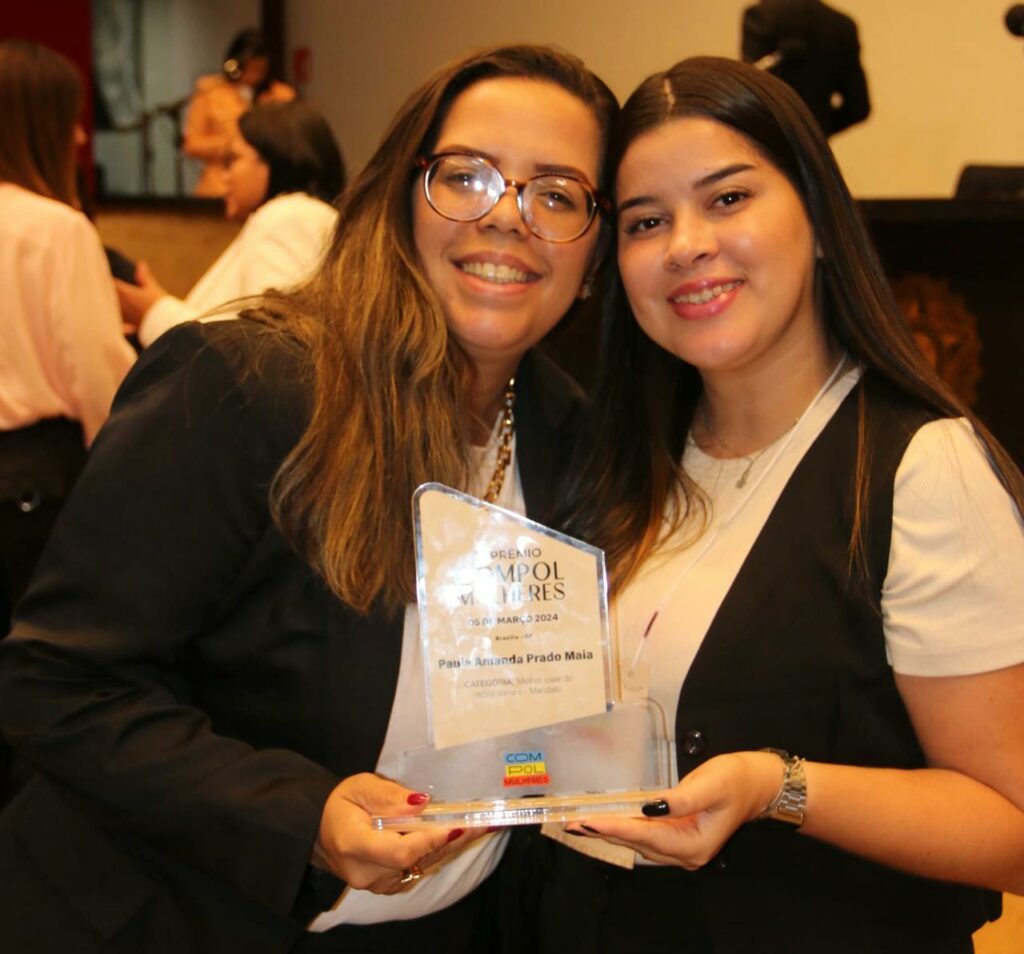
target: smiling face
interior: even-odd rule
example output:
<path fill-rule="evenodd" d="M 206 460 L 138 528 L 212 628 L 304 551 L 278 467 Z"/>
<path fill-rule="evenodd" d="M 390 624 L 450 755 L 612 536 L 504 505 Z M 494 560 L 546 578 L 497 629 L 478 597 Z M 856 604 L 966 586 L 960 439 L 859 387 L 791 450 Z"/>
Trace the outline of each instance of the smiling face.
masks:
<path fill-rule="evenodd" d="M 713 120 L 691 117 L 672 120 L 638 137 L 627 149 L 617 176 L 619 267 L 634 315 L 646 334 L 663 348 L 696 367 L 707 381 L 708 375 L 745 374 L 771 368 L 773 377 L 799 366 L 826 347 L 826 333 L 814 300 L 815 237 L 803 204 L 789 180 L 739 133 Z"/>
<path fill-rule="evenodd" d="M 264 162 L 255 148 L 244 139 L 241 134 L 236 132 L 233 137 L 230 148 L 226 178 L 225 215 L 230 221 L 242 221 L 264 202 L 268 188 L 270 173 L 268 164 Z"/>
<path fill-rule="evenodd" d="M 423 192 L 423 176 L 417 177 L 413 190 L 412 209 L 414 243 L 424 270 L 445 311 L 449 330 L 487 380 L 502 381 L 511 375 L 525 351 L 542 338 L 568 310 L 582 287 L 600 231 L 596 219 L 582 237 L 568 243 L 554 243 L 535 237 L 525 225 L 516 203 L 515 189 L 511 187 L 490 212 L 474 222 L 448 221 L 430 207 Z M 457 152 L 485 156 L 509 179 L 523 181 L 544 172 L 563 172 L 593 183 L 598 182 L 601 140 L 597 119 L 587 105 L 558 85 L 540 80 L 503 77 L 480 81 L 458 95 L 439 131 L 433 153 Z"/>

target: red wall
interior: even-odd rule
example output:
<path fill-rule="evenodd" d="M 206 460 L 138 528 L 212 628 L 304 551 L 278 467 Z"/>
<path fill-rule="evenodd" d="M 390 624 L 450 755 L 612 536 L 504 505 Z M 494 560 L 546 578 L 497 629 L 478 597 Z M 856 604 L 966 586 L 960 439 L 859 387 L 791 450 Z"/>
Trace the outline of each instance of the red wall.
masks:
<path fill-rule="evenodd" d="M 93 125 L 92 58 L 91 29 L 91 0 L 0 0 L 0 37 L 19 37 L 43 43 L 64 54 L 80 68 L 85 86 L 82 124 L 90 138 L 90 143 L 84 148 L 80 157 L 90 182 L 92 178 L 92 156 L 91 141 Z"/>

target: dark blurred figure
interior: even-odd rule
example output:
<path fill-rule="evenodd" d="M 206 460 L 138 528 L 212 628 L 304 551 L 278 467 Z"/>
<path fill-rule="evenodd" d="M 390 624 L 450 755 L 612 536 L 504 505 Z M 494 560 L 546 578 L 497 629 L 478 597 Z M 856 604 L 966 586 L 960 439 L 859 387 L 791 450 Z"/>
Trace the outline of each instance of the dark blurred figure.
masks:
<path fill-rule="evenodd" d="M 960 171 L 954 192 L 954 198 L 969 200 L 1008 200 L 1013 201 L 1024 200 L 1024 166 L 1001 166 L 976 164 L 972 163 L 964 166 Z"/>
<path fill-rule="evenodd" d="M 1007 29 L 1012 35 L 1019 37 L 1024 37 L 1024 4 L 1015 4 L 1008 9 L 1004 17 L 1004 21 Z"/>
<path fill-rule="evenodd" d="M 817 0 L 761 0 L 744 11 L 742 26 L 741 53 L 743 60 L 765 68 L 796 90 L 811 109 L 827 136 L 831 136 L 867 118 L 871 110 L 866 78 L 860 62 L 858 32 L 855 20 Z"/>

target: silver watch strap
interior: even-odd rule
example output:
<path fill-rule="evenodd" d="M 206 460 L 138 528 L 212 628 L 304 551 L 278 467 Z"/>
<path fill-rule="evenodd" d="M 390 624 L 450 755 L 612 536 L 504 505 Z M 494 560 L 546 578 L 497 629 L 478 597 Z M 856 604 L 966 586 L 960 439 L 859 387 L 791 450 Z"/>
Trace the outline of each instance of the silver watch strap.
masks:
<path fill-rule="evenodd" d="M 767 804 L 758 817 L 762 819 L 771 819 L 785 822 L 797 828 L 803 824 L 805 817 L 807 795 L 806 790 L 806 779 L 804 771 L 804 759 L 779 749 L 763 749 L 777 755 L 782 759 L 784 766 L 784 775 L 781 788 L 774 798 Z"/>

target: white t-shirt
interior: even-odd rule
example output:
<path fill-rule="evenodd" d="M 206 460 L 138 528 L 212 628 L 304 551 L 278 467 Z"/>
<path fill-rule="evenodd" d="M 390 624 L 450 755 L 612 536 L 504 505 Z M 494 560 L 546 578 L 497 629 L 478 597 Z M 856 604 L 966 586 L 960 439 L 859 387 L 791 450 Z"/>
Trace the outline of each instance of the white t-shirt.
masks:
<path fill-rule="evenodd" d="M 939 420 L 922 426 L 912 439 L 895 475 L 893 520 L 889 564 L 881 594 L 887 655 L 895 670 L 904 674 L 942 676 L 989 671 L 1024 662 L 1024 522 L 993 472 L 967 421 Z M 665 549 L 651 559 L 617 599 L 613 612 L 621 668 L 628 669 L 635 657 L 649 676 L 649 696 L 663 707 L 672 734 L 680 688 L 704 637 L 741 566 L 796 467 L 860 376 L 857 368 L 841 377 L 803 416 L 794 429 L 756 458 L 744 487 L 737 487 L 750 459 L 722 460 L 710 457 L 688 441 L 683 466 L 713 501 L 710 524 L 699 539 L 686 548 Z M 659 614 L 646 639 L 640 638 L 656 610 Z"/>
<path fill-rule="evenodd" d="M 252 213 L 231 243 L 193 287 L 184 300 L 168 295 L 162 297 L 149 308 L 140 325 L 138 335 L 141 344 L 146 348 L 171 327 L 196 318 L 228 302 L 259 294 L 270 288 L 286 289 L 296 285 L 315 270 L 337 221 L 337 211 L 330 205 L 305 193 L 289 193 L 274 197 Z M 230 316 L 218 313 L 218 319 Z"/>
<path fill-rule="evenodd" d="M 506 830 L 484 835 L 467 848 L 450 857 L 442 866 L 429 869 L 413 889 L 394 895 L 381 895 L 363 890 L 346 889 L 333 909 L 317 917 L 308 928 L 319 933 L 342 923 L 363 924 L 418 918 L 450 906 L 466 896 L 486 879 L 498 864 L 509 836 Z M 408 605 L 405 612 L 400 670 L 387 734 L 376 768 L 379 775 L 399 779 L 401 753 L 427 745 L 425 677 L 416 605 Z M 500 416 L 486 447 L 472 449 L 474 474 L 469 493 L 483 497 L 495 467 Z M 502 507 L 520 514 L 526 513 L 515 453 L 514 435 L 511 446 L 512 454 L 501 491 L 495 502 Z"/>

